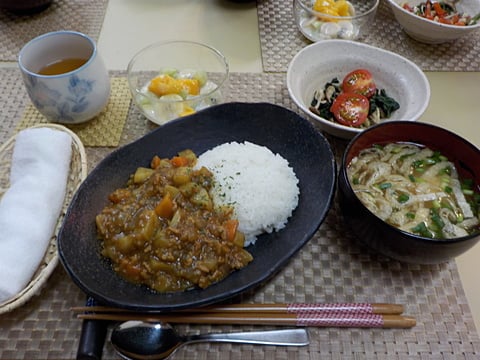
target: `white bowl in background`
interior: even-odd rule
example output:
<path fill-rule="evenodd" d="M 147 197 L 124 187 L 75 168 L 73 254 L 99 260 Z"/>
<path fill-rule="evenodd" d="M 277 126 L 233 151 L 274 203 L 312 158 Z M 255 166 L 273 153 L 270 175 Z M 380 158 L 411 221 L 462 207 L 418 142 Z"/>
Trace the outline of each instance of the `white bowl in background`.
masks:
<path fill-rule="evenodd" d="M 480 22 L 474 25 L 462 26 L 450 25 L 441 23 L 423 18 L 403 8 L 402 5 L 406 0 L 387 0 L 397 21 L 405 32 L 410 37 L 420 42 L 430 44 L 437 44 L 452 41 L 478 30 L 480 27 Z M 473 16 L 480 13 L 480 0 L 462 0 L 457 3 L 456 7 L 458 11 Z M 409 0 L 407 4 L 414 6 L 424 2 L 424 0 Z"/>
<path fill-rule="evenodd" d="M 288 66 L 286 79 L 289 95 L 297 106 L 312 119 L 318 122 L 320 129 L 339 138 L 350 139 L 364 129 L 345 126 L 320 117 L 309 110 L 315 89 L 323 89 L 325 84 L 336 77 L 341 81 L 346 74 L 356 69 L 366 69 L 371 72 L 378 89 L 385 89 L 386 93 L 400 104 L 400 108 L 392 113 L 391 117 L 383 121 L 407 120 L 412 121 L 418 120 L 427 108 L 430 98 L 430 86 L 428 80 L 422 70 L 411 61 L 392 52 L 358 42 L 345 40 L 324 40 L 309 45 L 297 53 Z"/>

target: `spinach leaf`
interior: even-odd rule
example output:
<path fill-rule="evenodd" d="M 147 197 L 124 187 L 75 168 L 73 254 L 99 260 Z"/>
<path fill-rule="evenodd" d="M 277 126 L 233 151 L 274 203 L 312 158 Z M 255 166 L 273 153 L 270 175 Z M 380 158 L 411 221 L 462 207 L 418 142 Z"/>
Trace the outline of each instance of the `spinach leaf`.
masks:
<path fill-rule="evenodd" d="M 399 103 L 392 98 L 388 96 L 384 89 L 378 90 L 378 88 L 376 92 L 370 100 L 370 107 L 369 114 L 373 113 L 378 107 L 382 112 L 388 119 L 394 111 L 399 109 L 400 107 Z"/>

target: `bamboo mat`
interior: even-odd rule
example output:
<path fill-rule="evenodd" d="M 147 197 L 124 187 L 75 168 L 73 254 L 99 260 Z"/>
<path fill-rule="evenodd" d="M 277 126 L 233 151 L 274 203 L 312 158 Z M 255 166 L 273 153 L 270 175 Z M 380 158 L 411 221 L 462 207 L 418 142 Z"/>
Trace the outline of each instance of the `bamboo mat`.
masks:
<path fill-rule="evenodd" d="M 95 147 L 118 147 L 126 120 L 131 100 L 131 96 L 126 77 L 111 77 L 111 94 L 110 99 L 106 107 L 101 113 L 91 120 L 84 123 L 78 124 L 66 125 L 78 135 L 84 146 Z M 18 131 L 34 125 L 48 122 L 48 120 L 35 108 L 33 104 L 29 104 L 26 108 L 18 125 L 16 127 Z"/>
<path fill-rule="evenodd" d="M 34 15 L 16 15 L 0 9 L 0 61 L 16 61 L 19 52 L 23 45 L 33 38 L 44 33 L 60 30 L 71 30 L 78 31 L 90 36 L 97 41 L 102 26 L 108 2 L 108 0 L 54 0 L 52 4 L 44 11 Z"/>
<path fill-rule="evenodd" d="M 414 40 L 406 35 L 396 21 L 386 0 L 380 0 L 380 4 L 374 21 L 368 33 L 362 37 L 358 41 L 394 52 L 407 58 L 414 62 L 424 71 L 450 71 L 461 72 L 480 71 L 480 31 L 452 42 L 437 45 L 423 44 Z M 285 72 L 290 61 L 296 53 L 311 42 L 302 35 L 295 24 L 293 13 L 293 0 L 257 0 L 257 7 L 263 66 L 265 72 Z"/>
<path fill-rule="evenodd" d="M 197 344 L 182 348 L 175 355 L 175 359 L 236 359 L 240 360 L 261 359 L 294 359 L 305 360 L 328 359 L 469 359 L 480 359 L 480 342 L 454 260 L 438 265 L 406 265 L 380 256 L 359 245 L 345 227 L 335 202 L 325 221 L 315 235 L 277 275 L 264 285 L 231 301 L 254 302 L 387 302 L 405 304 L 407 313 L 417 318 L 417 326 L 411 329 L 363 329 L 309 328 L 311 344 L 302 348 L 224 344 Z M 73 284 L 60 265 L 40 293 L 24 306 L 0 316 L 0 359 L 75 359 L 82 324 L 69 311 L 70 307 L 85 305 L 85 295 Z M 296 110 L 289 99 L 283 74 L 232 73 L 226 100 L 275 103 Z M 17 69 L 0 69 L 0 139 L 7 139 L 14 131 L 29 101 L 22 86 L 20 74 Z M 131 104 L 120 142 L 126 144 L 155 128 Z M 239 326 L 179 325 L 178 330 L 182 333 L 192 333 L 267 329 L 261 326 Z M 113 149 L 104 147 L 86 147 L 90 169 Z M 103 359 L 119 359 L 108 341 L 104 348 Z M 345 143 L 340 140 L 329 139 L 339 156 Z M 115 73 L 111 76 L 125 75 Z"/>

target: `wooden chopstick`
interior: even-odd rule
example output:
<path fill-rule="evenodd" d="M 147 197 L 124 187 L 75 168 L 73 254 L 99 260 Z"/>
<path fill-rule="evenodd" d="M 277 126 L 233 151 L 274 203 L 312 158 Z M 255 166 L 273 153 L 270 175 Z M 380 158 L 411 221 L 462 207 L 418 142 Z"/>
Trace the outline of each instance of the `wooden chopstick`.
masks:
<path fill-rule="evenodd" d="M 350 303 L 330 304 L 240 304 L 213 306 L 193 309 L 182 310 L 172 313 L 158 313 L 140 312 L 111 307 L 98 306 L 86 307 L 76 307 L 72 308 L 80 319 L 121 321 L 138 320 L 153 322 L 159 322 L 204 324 L 240 324 L 273 325 L 311 326 L 324 327 L 371 327 L 394 328 L 406 328 L 415 326 L 416 322 L 414 318 L 407 316 L 401 316 L 403 309 L 403 305 L 378 303 L 373 304 L 361 303 Z"/>
<path fill-rule="evenodd" d="M 129 311 L 131 312 L 95 313 L 81 313 L 76 316 L 81 319 L 118 321 L 139 320 L 149 322 L 166 322 L 173 323 L 206 324 L 257 325 L 277 325 L 300 326 L 325 327 L 361 327 L 384 328 L 409 328 L 415 326 L 416 322 L 415 318 L 409 316 L 395 315 L 371 314 L 354 314 L 350 313 L 328 314 L 313 314 L 313 316 L 301 316 L 297 314 L 253 313 L 212 312 L 210 313 L 192 313 L 156 314 L 140 313 Z"/>
<path fill-rule="evenodd" d="M 397 304 L 377 303 L 292 303 L 290 304 L 237 304 L 225 305 L 202 307 L 193 309 L 179 310 L 180 313 L 209 313 L 213 312 L 234 313 L 276 313 L 280 314 L 285 313 L 329 313 L 334 312 L 338 313 L 367 314 L 399 315 L 403 313 L 404 309 L 403 305 Z M 93 312 L 110 313 L 127 312 L 128 310 L 118 308 L 102 306 L 94 306 L 90 307 L 73 307 L 71 310 L 75 312 Z"/>

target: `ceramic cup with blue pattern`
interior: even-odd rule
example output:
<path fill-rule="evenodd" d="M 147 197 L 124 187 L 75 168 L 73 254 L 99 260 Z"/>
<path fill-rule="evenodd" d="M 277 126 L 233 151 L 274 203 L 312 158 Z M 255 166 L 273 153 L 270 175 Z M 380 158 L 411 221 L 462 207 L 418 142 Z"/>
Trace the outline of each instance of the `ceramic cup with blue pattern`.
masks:
<path fill-rule="evenodd" d="M 99 114 L 107 105 L 110 94 L 110 81 L 107 69 L 97 50 L 97 46 L 91 38 L 84 34 L 72 31 L 56 31 L 41 35 L 28 42 L 20 51 L 18 61 L 29 97 L 37 109 L 45 116 L 48 121 L 66 124 L 73 124 L 80 123 L 90 120 Z M 53 74 L 45 74 L 45 70 L 49 67 L 80 60 L 78 67 L 74 66 L 57 68 Z"/>

